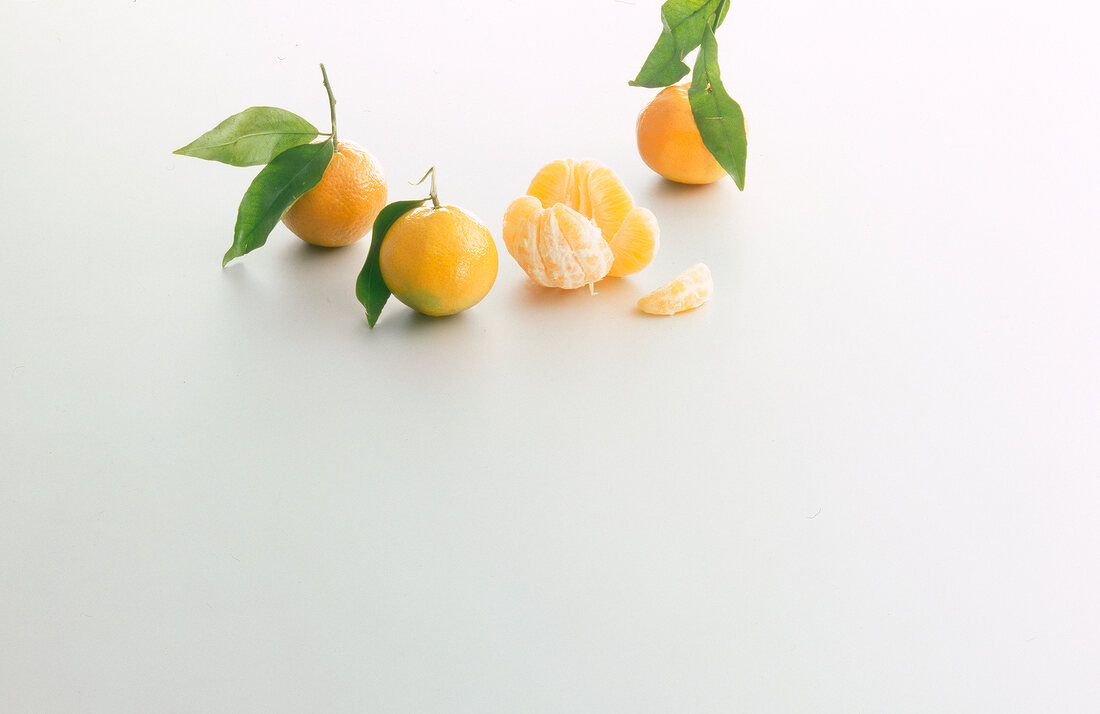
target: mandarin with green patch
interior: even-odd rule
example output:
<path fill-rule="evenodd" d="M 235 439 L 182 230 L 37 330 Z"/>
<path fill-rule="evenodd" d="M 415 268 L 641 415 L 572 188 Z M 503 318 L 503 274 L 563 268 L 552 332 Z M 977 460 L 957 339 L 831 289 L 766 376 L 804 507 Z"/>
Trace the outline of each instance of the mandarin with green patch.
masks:
<path fill-rule="evenodd" d="M 498 268 L 498 256 L 494 241 L 487 227 L 470 212 L 450 205 L 417 207 L 399 218 L 387 232 L 379 254 L 379 262 L 382 278 L 392 294 L 404 304 L 425 315 L 436 316 L 452 315 L 474 306 L 487 294 L 494 284 Z"/>

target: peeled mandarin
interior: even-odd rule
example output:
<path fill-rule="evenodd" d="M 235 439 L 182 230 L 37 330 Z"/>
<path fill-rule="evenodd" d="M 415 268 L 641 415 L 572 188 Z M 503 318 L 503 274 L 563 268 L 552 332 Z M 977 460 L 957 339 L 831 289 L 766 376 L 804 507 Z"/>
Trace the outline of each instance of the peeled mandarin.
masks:
<path fill-rule="evenodd" d="M 659 234 L 656 219 L 648 210 L 634 206 L 633 198 L 619 177 L 608 167 L 595 160 L 560 159 L 550 162 L 538 171 L 528 187 L 528 196 L 513 202 L 505 216 L 505 241 L 507 246 L 510 225 L 515 226 L 537 207 L 549 208 L 559 203 L 577 212 L 598 227 L 603 238 L 609 245 L 614 256 L 612 268 L 608 274 L 617 277 L 633 274 L 648 265 L 657 251 Z"/>
<path fill-rule="evenodd" d="M 637 304 L 640 311 L 654 315 L 670 315 L 697 307 L 709 300 L 713 293 L 714 285 L 710 272 L 706 265 L 699 263 L 681 274 L 673 280 L 640 299 Z"/>
<path fill-rule="evenodd" d="M 596 282 L 606 276 L 615 258 L 610 247 L 595 224 L 575 210 L 559 202 L 547 208 L 538 208 L 538 200 L 527 195 L 514 200 L 505 212 L 503 237 L 506 248 L 533 281 L 543 286 L 572 289 Z"/>

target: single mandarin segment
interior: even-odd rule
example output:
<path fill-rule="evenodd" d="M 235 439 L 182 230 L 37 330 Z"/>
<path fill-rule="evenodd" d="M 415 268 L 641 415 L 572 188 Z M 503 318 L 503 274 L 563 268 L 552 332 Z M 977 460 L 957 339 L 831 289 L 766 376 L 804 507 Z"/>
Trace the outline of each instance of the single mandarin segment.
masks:
<path fill-rule="evenodd" d="M 692 114 L 688 96 L 689 82 L 664 88 L 655 97 L 639 114 L 636 125 L 638 149 L 642 159 L 652 170 L 671 181 L 688 184 L 707 184 L 715 182 L 727 174 L 705 146 Z"/>
<path fill-rule="evenodd" d="M 609 243 L 610 248 L 614 256 L 614 263 L 608 275 L 614 277 L 622 277 L 638 272 L 651 262 L 659 247 L 659 230 L 655 215 L 646 208 L 635 207 L 627 215 L 621 226 Z"/>
<path fill-rule="evenodd" d="M 527 195 L 515 200 L 504 215 L 504 242 L 510 253 L 534 281 L 542 285 L 571 289 L 595 282 L 606 275 L 625 276 L 639 271 L 651 261 L 658 247 L 659 233 L 656 218 L 647 209 L 635 207 L 633 198 L 621 180 L 611 169 L 595 160 L 562 159 L 551 162 L 539 170 L 528 186 Z M 606 270 L 604 264 L 608 259 L 611 264 Z"/>
<path fill-rule="evenodd" d="M 606 276 L 611 268 L 614 258 L 610 247 L 595 224 L 573 209 L 559 202 L 547 208 L 541 208 L 537 199 L 525 195 L 513 201 L 505 213 L 504 240 L 507 249 L 534 282 L 547 287 L 573 289 L 592 284 Z"/>
<path fill-rule="evenodd" d="M 640 299 L 637 304 L 640 311 L 654 315 L 670 315 L 697 307 L 709 300 L 713 293 L 714 286 L 711 274 L 706 265 L 699 263 L 680 274 L 679 276 Z"/>
<path fill-rule="evenodd" d="M 416 207 L 397 220 L 385 235 L 379 255 L 379 264 L 383 280 L 394 296 L 404 304 L 421 313 L 432 316 L 452 315 L 474 306 L 486 295 L 494 284 L 498 268 L 498 256 L 494 241 L 487 227 L 471 213 L 454 205 Z"/>
<path fill-rule="evenodd" d="M 310 244 L 327 247 L 340 247 L 356 242 L 369 232 L 375 219 L 387 202 L 387 184 L 381 167 L 373 156 L 352 142 L 340 141 L 320 182 L 312 189 L 300 197 L 282 216 L 283 223 L 298 237 Z"/>
<path fill-rule="evenodd" d="M 514 200 L 507 208 L 504 215 L 502 236 L 506 248 L 512 256 L 516 257 L 515 241 L 521 227 L 529 216 L 542 207 L 540 200 L 530 195 L 525 195 Z"/>

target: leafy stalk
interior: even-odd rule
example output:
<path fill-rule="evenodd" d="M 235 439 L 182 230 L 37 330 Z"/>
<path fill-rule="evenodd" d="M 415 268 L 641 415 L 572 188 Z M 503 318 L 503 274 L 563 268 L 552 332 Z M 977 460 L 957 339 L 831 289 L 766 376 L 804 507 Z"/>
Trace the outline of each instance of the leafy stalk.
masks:
<path fill-rule="evenodd" d="M 734 181 L 740 190 L 744 189 L 747 148 L 747 135 L 744 116 L 739 104 L 730 97 L 721 82 L 715 31 L 724 22 L 731 0 L 668 0 L 661 6 L 662 32 L 635 79 L 628 84 L 653 88 L 665 87 L 679 82 L 690 70 L 683 60 L 691 52 L 698 49 L 688 95 L 692 114 L 705 146 Z"/>
<path fill-rule="evenodd" d="M 628 83 L 632 86 L 659 88 L 674 84 L 688 74 L 689 68 L 683 61 L 684 57 L 700 45 L 704 29 L 713 21 L 718 27 L 724 19 L 729 4 L 728 0 L 668 0 L 661 6 L 662 32 L 635 79 Z"/>

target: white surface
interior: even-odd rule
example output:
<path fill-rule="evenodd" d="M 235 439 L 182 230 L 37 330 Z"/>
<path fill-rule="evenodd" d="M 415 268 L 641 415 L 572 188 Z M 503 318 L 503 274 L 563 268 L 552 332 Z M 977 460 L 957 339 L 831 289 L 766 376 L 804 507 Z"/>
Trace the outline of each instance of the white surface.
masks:
<path fill-rule="evenodd" d="M 1 6 L 4 257 L 0 261 L 0 575 L 0 711 L 21 712 L 1095 712 L 1099 708 L 1100 378 L 1096 11 L 1063 3 L 737 2 L 719 35 L 725 80 L 751 124 L 747 187 L 675 188 L 648 172 L 633 148 L 633 117 L 652 92 L 627 86 L 658 33 L 658 2 L 332 3 L 4 2 Z M 614 167 L 661 222 L 664 244 L 654 264 L 633 279 L 600 285 L 597 297 L 534 288 L 504 252 L 497 284 L 483 304 L 452 320 L 423 319 L 394 301 L 371 332 L 352 291 L 368 242 L 335 252 L 307 248 L 279 225 L 264 248 L 221 270 L 239 198 L 254 173 L 169 153 L 244 106 L 273 103 L 327 123 L 317 61 L 327 62 L 339 103 L 340 133 L 374 151 L 388 171 L 394 199 L 420 195 L 403 183 L 438 164 L 443 199 L 472 209 L 492 227 L 538 167 L 554 157 L 594 156 Z M 656 320 L 633 313 L 634 299 L 699 260 L 709 263 L 718 286 L 714 301 L 694 313 Z"/>

